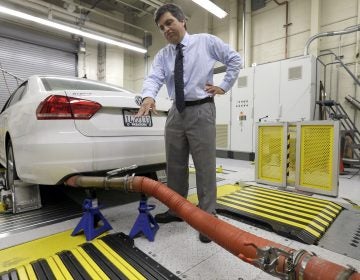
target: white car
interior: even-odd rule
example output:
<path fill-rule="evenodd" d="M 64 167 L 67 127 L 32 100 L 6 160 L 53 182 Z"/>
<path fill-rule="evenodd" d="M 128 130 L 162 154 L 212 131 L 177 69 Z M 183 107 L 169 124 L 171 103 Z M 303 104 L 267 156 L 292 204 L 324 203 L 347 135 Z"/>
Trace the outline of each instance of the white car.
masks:
<path fill-rule="evenodd" d="M 68 176 L 75 174 L 88 174 L 102 172 L 135 164 L 139 166 L 142 172 L 152 172 L 165 168 L 164 130 L 167 112 L 171 105 L 169 100 L 163 99 L 157 99 L 157 109 L 159 114 L 139 117 L 135 116 L 141 103 L 141 97 L 120 87 L 86 79 L 55 76 L 32 76 L 20 86 L 9 98 L 0 114 L 0 162 L 6 169 L 6 183 L 5 189 L 9 190 L 18 178 L 23 182 L 32 184 L 51 185 L 61 184 Z"/>

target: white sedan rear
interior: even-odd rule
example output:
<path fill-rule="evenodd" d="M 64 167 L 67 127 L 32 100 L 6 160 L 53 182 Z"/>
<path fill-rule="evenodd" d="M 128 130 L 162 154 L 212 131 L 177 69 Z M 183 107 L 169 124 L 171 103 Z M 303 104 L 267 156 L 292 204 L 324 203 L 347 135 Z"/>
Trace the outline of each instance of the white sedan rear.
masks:
<path fill-rule="evenodd" d="M 50 76 L 32 76 L 15 91 L 5 105 L 0 115 L 0 162 L 7 170 L 6 183 L 8 190 L 15 179 L 19 178 L 25 183 L 53 185 L 62 183 L 64 179 L 73 174 L 102 172 L 135 164 L 141 167 L 143 171 L 155 171 L 165 166 L 164 132 L 166 113 L 170 106 L 170 100 L 157 100 L 158 115 L 145 116 L 138 118 L 135 115 L 141 103 L 141 97 L 116 86 L 84 79 Z"/>

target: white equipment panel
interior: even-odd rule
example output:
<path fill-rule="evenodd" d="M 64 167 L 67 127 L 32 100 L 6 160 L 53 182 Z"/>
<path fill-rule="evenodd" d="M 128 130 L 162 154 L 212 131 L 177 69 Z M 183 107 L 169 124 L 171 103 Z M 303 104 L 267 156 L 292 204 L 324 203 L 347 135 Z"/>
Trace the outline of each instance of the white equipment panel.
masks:
<path fill-rule="evenodd" d="M 226 94 L 222 95 L 216 95 L 214 99 L 216 107 L 216 115 L 217 137 L 217 149 L 222 149 L 229 150 L 230 146 L 230 127 L 231 123 L 230 119 L 231 119 L 230 113 L 231 94 L 232 90 L 229 90 Z M 223 79 L 225 75 L 224 71 L 223 73 L 219 73 L 214 75 L 214 85 L 219 86 Z"/>
<path fill-rule="evenodd" d="M 316 80 L 316 61 L 315 57 L 308 55 L 260 65 L 245 69 L 241 69 L 238 80 L 234 85 L 230 92 L 223 96 L 215 96 L 217 117 L 216 122 L 217 128 L 217 148 L 238 152 L 252 153 L 255 152 L 255 127 L 257 122 L 284 122 L 309 121 L 314 119 Z M 220 84 L 225 74 L 226 73 L 214 74 L 214 84 Z"/>
<path fill-rule="evenodd" d="M 280 61 L 261 65 L 255 67 L 254 88 L 254 119 L 257 123 L 262 117 L 264 121 L 278 121 L 280 116 L 280 102 L 279 98 L 280 80 Z"/>
<path fill-rule="evenodd" d="M 280 90 L 280 121 L 291 121 L 312 120 L 314 116 L 316 76 L 316 61 L 314 56 L 304 56 L 281 61 Z"/>
<path fill-rule="evenodd" d="M 233 151 L 250 152 L 254 152 L 253 129 L 254 129 L 253 106 L 253 98 L 254 76 L 254 72 L 255 68 L 247 68 L 241 70 L 237 81 L 234 85 L 232 89 L 231 116 L 231 140 L 230 149 Z"/>

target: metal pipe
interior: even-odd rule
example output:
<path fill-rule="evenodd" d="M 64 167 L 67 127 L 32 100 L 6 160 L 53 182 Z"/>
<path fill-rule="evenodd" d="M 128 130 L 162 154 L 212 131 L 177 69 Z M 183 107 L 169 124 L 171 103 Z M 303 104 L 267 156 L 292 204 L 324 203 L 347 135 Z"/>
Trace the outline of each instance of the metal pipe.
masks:
<path fill-rule="evenodd" d="M 146 14 L 151 15 L 152 15 L 152 14 L 145 10 L 139 8 L 123 1 L 118 0 L 114 0 L 114 1 L 122 4 L 131 8 L 139 11 Z"/>
<path fill-rule="evenodd" d="M 273 0 L 276 4 L 280 6 L 281 5 L 285 5 L 286 7 L 286 22 L 284 26 L 285 28 L 285 58 L 288 58 L 288 27 L 293 23 L 289 23 L 288 3 L 288 1 L 280 2 L 276 1 L 278 0 Z"/>
<path fill-rule="evenodd" d="M 66 185 L 77 187 L 114 188 L 123 191 L 139 192 L 156 198 L 169 207 L 174 213 L 185 221 L 195 229 L 208 237 L 219 245 L 244 261 L 253 265 L 272 275 L 276 276 L 283 279 L 295 279 L 318 280 L 322 279 L 333 280 L 337 279 L 356 280 L 360 280 L 360 273 L 356 272 L 353 268 L 347 268 L 320 258 L 304 250 L 296 250 L 257 236 L 242 230 L 221 220 L 202 210 L 160 182 L 144 177 L 136 176 L 116 177 L 118 178 L 100 177 L 74 176 L 66 180 Z"/>
<path fill-rule="evenodd" d="M 100 12 L 91 7 L 87 7 L 83 5 L 75 3 L 75 5 L 82 9 L 89 11 L 90 11 L 95 14 L 102 16 L 109 19 L 123 24 L 142 31 L 145 32 L 149 32 L 149 31 L 143 28 L 119 19 L 110 14 L 104 13 L 105 12 Z M 62 0 L 65 2 L 70 4 L 74 4 L 73 0 Z M 27 0 L 30 1 L 34 1 L 32 0 Z"/>
<path fill-rule="evenodd" d="M 22 79 L 11 73 L 7 71 L 1 67 L 0 66 L 0 71 L 9 75 L 10 76 L 11 76 L 15 79 L 20 81 L 24 81 L 24 79 Z"/>
<path fill-rule="evenodd" d="M 63 20 L 74 21 L 74 19 L 80 21 L 81 17 L 68 12 L 67 10 L 62 8 L 45 2 L 41 0 L 27 0 L 31 2 L 31 3 L 20 0 L 9 0 L 10 2 L 15 3 L 23 7 L 32 8 L 38 11 L 46 14 L 50 11 L 55 11 L 57 16 Z M 84 25 L 85 28 L 88 28 L 92 30 L 83 30 L 86 31 L 92 32 L 92 31 L 104 33 L 114 36 L 118 37 L 118 38 L 142 45 L 143 43 L 143 39 L 134 36 L 126 33 L 117 31 L 98 24 L 87 21 Z M 32 4 L 38 5 L 36 6 Z"/>
<path fill-rule="evenodd" d="M 355 55 L 356 59 L 355 68 L 355 74 L 357 78 L 359 76 L 358 65 L 359 51 L 360 53 L 359 46 L 359 33 L 356 33 L 356 40 Z M 357 23 L 359 26 L 360 22 L 360 0 L 358 0 L 357 3 Z M 356 110 L 355 109 L 353 121 L 356 125 L 358 115 L 358 111 Z M 354 92 L 355 98 L 358 98 L 358 88 L 355 84 L 354 86 Z"/>
<path fill-rule="evenodd" d="M 243 58 L 243 67 L 245 68 L 247 66 L 246 55 L 246 47 L 245 38 L 246 32 L 245 25 L 246 7 L 246 0 L 243 0 L 242 10 L 243 8 L 242 15 L 242 33 L 243 35 L 242 40 Z"/>
<path fill-rule="evenodd" d="M 308 55 L 309 54 L 308 49 L 309 51 L 309 46 L 311 43 L 313 41 L 318 38 L 323 37 L 339 35 L 346 34 L 358 31 L 360 31 L 360 25 L 357 25 L 350 28 L 339 31 L 324 32 L 316 34 L 308 39 L 308 40 L 305 45 L 304 51 L 304 55 Z"/>
<path fill-rule="evenodd" d="M 230 4 L 229 19 L 229 45 L 236 51 L 238 51 L 238 28 L 237 24 L 238 20 L 238 5 L 237 0 L 231 0 L 229 6 Z"/>
<path fill-rule="evenodd" d="M 152 2 L 154 1 L 146 0 L 139 0 L 142 2 L 157 9 L 158 8 L 162 5 L 158 3 L 156 3 Z"/>
<path fill-rule="evenodd" d="M 245 41 L 245 52 L 244 67 L 251 67 L 252 57 L 252 48 L 251 44 L 252 40 L 252 21 L 251 16 L 252 18 L 251 7 L 251 0 L 243 0 L 246 1 L 245 8 L 245 19 L 246 23 L 245 24 L 246 31 L 245 32 L 245 36 L 243 40 Z"/>
<path fill-rule="evenodd" d="M 360 110 L 360 101 L 349 95 L 345 96 L 345 99 L 349 102 L 354 106 L 358 109 L 356 110 Z"/>

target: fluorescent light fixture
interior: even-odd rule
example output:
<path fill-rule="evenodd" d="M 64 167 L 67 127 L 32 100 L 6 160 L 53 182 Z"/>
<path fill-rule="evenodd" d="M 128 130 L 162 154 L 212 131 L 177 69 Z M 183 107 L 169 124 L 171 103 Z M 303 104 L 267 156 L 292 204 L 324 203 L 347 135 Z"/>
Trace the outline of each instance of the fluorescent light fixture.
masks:
<path fill-rule="evenodd" d="M 41 24 L 60 30 L 75 34 L 88 38 L 114 45 L 127 49 L 142 53 L 146 53 L 147 51 L 146 49 L 139 47 L 126 43 L 118 41 L 94 34 L 75 28 L 44 19 L 27 14 L 1 6 L 0 7 L 0 13 L 2 13 L 17 17 L 23 19 L 27 20 Z"/>
<path fill-rule="evenodd" d="M 209 0 L 191 0 L 200 6 L 207 10 L 211 13 L 220 18 L 222 18 L 226 17 L 227 13 L 211 1 Z"/>

